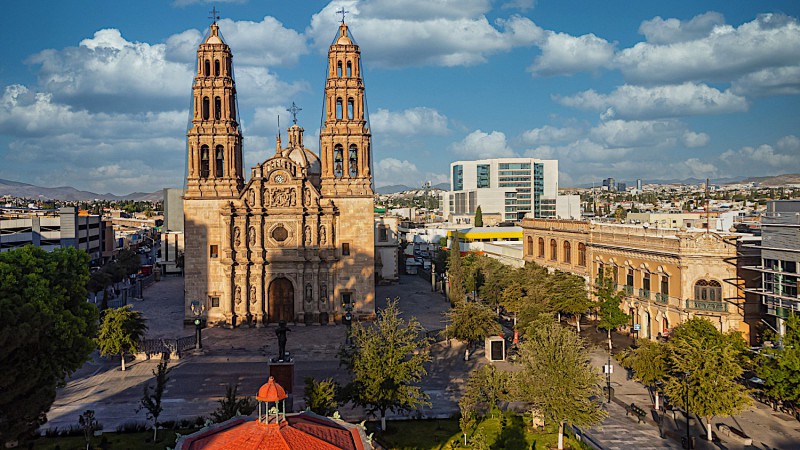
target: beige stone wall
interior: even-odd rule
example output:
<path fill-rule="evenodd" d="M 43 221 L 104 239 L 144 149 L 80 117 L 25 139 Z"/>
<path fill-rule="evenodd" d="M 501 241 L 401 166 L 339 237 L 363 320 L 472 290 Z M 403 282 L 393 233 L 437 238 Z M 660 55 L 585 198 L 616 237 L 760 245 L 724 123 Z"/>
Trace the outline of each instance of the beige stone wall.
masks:
<path fill-rule="evenodd" d="M 740 331 L 745 338 L 749 338 L 749 326 L 744 320 L 744 299 L 741 280 L 737 274 L 735 237 L 710 233 L 647 229 L 640 226 L 632 226 L 547 219 L 526 219 L 522 222 L 525 259 L 549 267 L 585 276 L 593 282 L 601 268 L 614 277 L 618 288 L 627 293 L 621 309 L 633 316 L 630 326 L 636 323 L 640 324 L 639 337 L 657 338 L 658 333 L 665 334 L 682 322 L 696 316 L 707 318 L 722 331 Z M 695 285 L 701 280 L 718 282 L 720 286 L 721 298 L 710 301 L 695 298 Z M 562 244 L 568 240 L 573 251 L 581 243 L 587 244 L 587 267 L 580 266 L 574 254 L 571 263 L 565 263 Z M 553 238 L 557 243 L 556 259 L 552 259 L 550 242 Z M 544 255 L 540 255 L 539 238 L 545 239 Z M 645 285 L 645 277 L 649 277 L 649 290 Z M 666 280 L 666 290 L 662 289 L 662 280 Z M 630 271 L 632 280 L 627 277 Z"/>
<path fill-rule="evenodd" d="M 184 202 L 185 255 L 184 260 L 186 317 L 189 321 L 193 317 L 190 305 L 192 301 L 199 301 L 207 307 L 208 320 L 212 322 L 223 320 L 225 308 L 223 300 L 225 290 L 223 268 L 221 262 L 224 237 L 221 209 L 226 200 L 187 199 Z M 210 297 L 220 297 L 220 308 L 211 308 Z M 218 252 L 216 258 L 211 257 L 210 249 L 211 245 L 217 245 Z"/>
<path fill-rule="evenodd" d="M 358 317 L 374 317 L 375 312 L 374 237 L 374 201 L 372 197 L 358 198 L 340 198 L 333 200 L 339 211 L 336 240 L 340 260 L 335 264 L 336 276 L 336 284 L 334 292 L 334 303 L 341 308 L 342 293 L 351 293 L 354 304 L 354 314 Z M 342 254 L 343 244 L 349 244 L 350 256 Z"/>

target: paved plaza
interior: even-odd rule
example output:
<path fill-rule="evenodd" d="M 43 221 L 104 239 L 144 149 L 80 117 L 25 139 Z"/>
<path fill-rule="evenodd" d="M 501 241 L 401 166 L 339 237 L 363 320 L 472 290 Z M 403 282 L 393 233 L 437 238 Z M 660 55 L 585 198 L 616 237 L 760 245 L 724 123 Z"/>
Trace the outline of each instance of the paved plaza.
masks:
<path fill-rule="evenodd" d="M 172 370 L 165 394 L 162 421 L 209 415 L 217 406 L 227 384 L 239 384 L 239 395 L 253 395 L 267 379 L 267 359 L 277 354 L 277 340 L 273 326 L 261 328 L 208 328 L 203 330 L 203 354 L 190 354 L 170 363 Z M 78 415 L 86 409 L 93 409 L 106 430 L 113 431 L 121 423 L 145 420 L 145 412 L 136 410 L 145 385 L 152 382 L 156 360 L 129 360 L 127 372 L 120 371 L 118 358 L 101 358 L 95 353 L 92 359 L 71 377 L 65 387 L 58 390 L 56 401 L 48 414 L 49 421 L 44 427 L 65 427 L 77 424 Z M 612 403 L 604 403 L 610 416 L 601 424 L 583 431 L 604 449 L 679 449 L 685 432 L 683 421 L 669 418 L 663 422 L 663 439 L 652 413 L 650 395 L 642 385 L 629 379 L 625 370 L 613 361 L 615 368 L 612 380 L 616 398 Z M 347 371 L 339 366 L 338 352 L 345 339 L 346 328 L 341 325 L 290 325 L 287 348 L 295 362 L 294 409 L 302 410 L 303 379 L 310 376 L 319 379 L 331 377 L 343 384 L 348 378 Z M 467 362 L 463 360 L 464 348 L 462 344 L 441 342 L 431 348 L 432 361 L 422 387 L 430 396 L 433 407 L 421 409 L 421 417 L 439 418 L 450 417 L 458 413 L 457 402 L 469 371 L 486 362 L 479 348 Z M 750 411 L 733 418 L 715 418 L 714 424 L 723 423 L 741 430 L 754 439 L 751 447 L 728 441 L 712 444 L 697 438 L 697 448 L 746 449 L 800 449 L 800 423 L 757 402 Z M 132 304 L 148 318 L 148 338 L 175 338 L 193 335 L 194 328 L 183 326 L 183 277 L 166 277 L 145 290 L 144 300 Z M 376 287 L 377 306 L 384 307 L 387 298 L 398 298 L 403 317 L 417 317 L 426 330 L 437 330 L 443 327 L 443 313 L 449 305 L 442 295 L 431 291 L 429 282 L 417 276 L 403 276 L 399 283 Z M 651 414 L 643 424 L 626 416 L 624 406 L 633 402 Z M 603 346 L 592 344 L 591 363 L 599 369 L 608 360 Z M 365 416 L 361 409 L 341 408 L 340 413 L 348 420 L 361 421 Z M 582 334 L 595 343 L 603 340 L 588 322 Z M 698 421 L 691 431 L 696 437 L 703 434 L 703 421 Z M 629 345 L 626 336 L 615 336 L 615 347 Z"/>

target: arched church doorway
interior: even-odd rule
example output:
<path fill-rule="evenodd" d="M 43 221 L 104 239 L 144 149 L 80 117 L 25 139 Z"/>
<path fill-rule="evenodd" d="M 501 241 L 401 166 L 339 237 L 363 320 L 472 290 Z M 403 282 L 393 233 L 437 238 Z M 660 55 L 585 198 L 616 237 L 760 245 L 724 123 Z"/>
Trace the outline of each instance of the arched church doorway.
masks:
<path fill-rule="evenodd" d="M 294 290 L 291 281 L 286 278 L 277 278 L 270 283 L 268 294 L 268 306 L 269 304 L 268 318 L 269 322 L 277 323 L 281 321 L 294 322 Z"/>

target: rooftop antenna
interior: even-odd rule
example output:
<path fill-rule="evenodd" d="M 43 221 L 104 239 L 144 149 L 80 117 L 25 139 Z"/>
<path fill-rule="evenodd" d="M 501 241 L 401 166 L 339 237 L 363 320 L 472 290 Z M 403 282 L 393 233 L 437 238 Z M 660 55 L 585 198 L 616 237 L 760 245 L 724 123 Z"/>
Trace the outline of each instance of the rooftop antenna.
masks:
<path fill-rule="evenodd" d="M 216 21 L 220 19 L 219 13 L 214 6 L 210 12 L 211 15 L 207 18 L 212 19 L 213 22 L 211 23 L 216 23 Z"/>

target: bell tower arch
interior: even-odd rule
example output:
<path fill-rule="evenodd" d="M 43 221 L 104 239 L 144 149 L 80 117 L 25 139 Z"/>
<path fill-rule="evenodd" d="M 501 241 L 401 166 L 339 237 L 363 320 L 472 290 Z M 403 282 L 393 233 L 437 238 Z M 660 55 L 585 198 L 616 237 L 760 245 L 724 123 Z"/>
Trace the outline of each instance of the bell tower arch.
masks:
<path fill-rule="evenodd" d="M 197 70 L 192 89 L 193 95 L 193 107 L 192 124 L 187 134 L 188 140 L 188 173 L 186 198 L 238 198 L 243 186 L 242 138 L 237 115 L 236 88 L 233 76 L 232 55 L 229 46 L 220 38 L 218 25 L 214 22 L 210 27 L 210 33 L 204 42 L 200 44 L 197 53 Z"/>
<path fill-rule="evenodd" d="M 352 37 L 346 23 L 342 21 L 337 35 L 329 49 L 324 108 L 320 134 L 320 154 L 322 166 L 322 195 L 360 197 L 373 196 L 372 177 L 371 133 L 369 127 L 364 85 L 362 75 L 360 49 Z"/>

